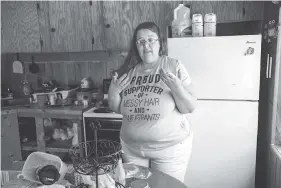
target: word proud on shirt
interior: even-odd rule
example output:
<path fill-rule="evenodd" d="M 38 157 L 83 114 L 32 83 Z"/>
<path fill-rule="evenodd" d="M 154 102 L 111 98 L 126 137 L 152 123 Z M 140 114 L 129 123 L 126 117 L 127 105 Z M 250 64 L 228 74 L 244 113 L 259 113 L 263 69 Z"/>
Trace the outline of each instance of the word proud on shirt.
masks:
<path fill-rule="evenodd" d="M 160 100 L 160 96 L 156 98 L 155 94 L 157 95 L 161 95 L 163 91 L 163 90 L 158 83 L 161 81 L 160 74 L 155 74 L 157 75 L 141 76 L 133 76 L 131 82 L 129 83 L 135 85 L 123 91 L 123 96 L 127 98 L 123 100 L 123 106 L 128 109 L 129 112 L 130 113 L 124 116 L 128 121 L 140 120 L 138 121 L 148 121 L 157 120 L 160 118 L 160 114 L 156 114 L 151 111 L 151 110 L 157 106 L 159 106 Z"/>

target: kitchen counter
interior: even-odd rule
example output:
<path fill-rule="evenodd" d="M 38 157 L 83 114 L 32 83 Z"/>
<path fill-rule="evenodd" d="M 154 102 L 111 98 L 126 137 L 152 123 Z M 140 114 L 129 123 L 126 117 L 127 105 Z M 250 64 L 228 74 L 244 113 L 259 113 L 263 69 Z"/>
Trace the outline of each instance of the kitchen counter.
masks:
<path fill-rule="evenodd" d="M 88 106 L 78 105 L 58 106 L 45 106 L 44 108 L 40 108 L 35 104 L 30 104 L 28 105 L 8 106 L 1 107 L 2 113 L 8 113 L 8 111 L 12 110 L 16 110 L 18 114 L 18 117 L 37 117 L 48 118 L 69 119 L 77 119 L 82 120 L 83 111 L 84 112 L 94 107 L 96 105 L 92 104 Z"/>

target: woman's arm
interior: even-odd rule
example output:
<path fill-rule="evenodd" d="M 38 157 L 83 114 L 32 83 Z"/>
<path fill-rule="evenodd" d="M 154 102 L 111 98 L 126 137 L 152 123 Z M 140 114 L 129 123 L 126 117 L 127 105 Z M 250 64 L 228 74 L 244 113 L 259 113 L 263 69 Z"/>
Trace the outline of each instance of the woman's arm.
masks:
<path fill-rule="evenodd" d="M 117 113 L 121 113 L 120 108 L 121 98 L 120 94 L 125 87 L 130 83 L 129 80 L 129 76 L 127 76 L 127 74 L 122 75 L 118 80 L 118 75 L 115 71 L 115 74 L 112 79 L 108 92 L 108 98 L 109 108 L 115 112 Z"/>
<path fill-rule="evenodd" d="M 175 86 L 170 88 L 177 107 L 180 112 L 184 114 L 191 113 L 193 112 L 196 107 L 196 103 L 197 99 L 195 96 L 193 86 L 192 84 L 187 84 L 183 82 L 181 85 L 175 85 Z"/>
<path fill-rule="evenodd" d="M 164 72 L 164 69 L 160 70 L 160 74 L 162 79 L 164 82 L 170 89 L 176 105 L 179 111 L 184 114 L 193 112 L 196 106 L 196 103 L 197 99 L 194 92 L 194 88 L 192 83 L 191 82 L 189 75 L 186 70 L 184 66 L 179 62 L 177 70 L 177 75 L 172 74 L 174 73 L 168 72 Z"/>
<path fill-rule="evenodd" d="M 120 110 L 121 96 L 119 95 L 121 94 L 113 93 L 109 91 L 108 94 L 108 100 L 109 108 L 112 110 L 117 113 L 121 113 Z"/>

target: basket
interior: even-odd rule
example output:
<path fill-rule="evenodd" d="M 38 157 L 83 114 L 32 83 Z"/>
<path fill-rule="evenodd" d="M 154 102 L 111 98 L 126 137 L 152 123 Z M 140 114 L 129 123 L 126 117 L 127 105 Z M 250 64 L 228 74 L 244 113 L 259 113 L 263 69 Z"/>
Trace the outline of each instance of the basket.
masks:
<path fill-rule="evenodd" d="M 54 165 L 58 170 L 60 174 L 60 177 L 58 181 L 62 180 L 64 177 L 67 171 L 67 167 L 65 163 L 58 157 L 57 156 L 41 152 L 32 152 L 27 158 L 24 164 L 22 171 L 22 173 L 17 176 L 18 178 L 23 177 L 23 179 L 25 179 L 35 183 L 42 184 L 39 180 L 37 176 L 36 171 L 37 169 L 43 167 L 47 165 Z"/>
<path fill-rule="evenodd" d="M 74 146 L 70 148 L 69 153 L 72 160 L 74 169 L 77 173 L 87 175 L 94 175 L 97 171 L 98 175 L 99 175 L 107 173 L 113 170 L 117 167 L 119 159 L 121 158 L 121 144 L 117 142 L 108 140 L 98 140 L 96 141 L 89 141 L 80 143 L 78 146 Z"/>

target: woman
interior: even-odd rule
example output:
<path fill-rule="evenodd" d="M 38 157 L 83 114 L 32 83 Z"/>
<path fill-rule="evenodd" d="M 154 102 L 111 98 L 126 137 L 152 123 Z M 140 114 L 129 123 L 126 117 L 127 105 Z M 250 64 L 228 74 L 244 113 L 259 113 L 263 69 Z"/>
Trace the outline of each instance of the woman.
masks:
<path fill-rule="evenodd" d="M 195 107 L 196 98 L 193 92 L 191 81 L 187 72 L 183 65 L 177 60 L 163 55 L 163 47 L 159 29 L 155 23 L 151 22 L 144 22 L 137 27 L 134 33 L 130 50 L 124 64 L 119 70 L 119 74 L 115 72 L 109 89 L 108 96 L 109 107 L 114 111 L 123 115 L 122 127 L 120 133 L 120 138 L 124 154 L 124 158 L 125 162 L 131 162 L 135 164 L 148 167 L 150 162 L 151 168 L 156 169 L 172 176 L 183 182 L 185 175 L 187 164 L 191 153 L 192 141 L 192 136 L 189 123 L 185 115 L 192 112 Z"/>

